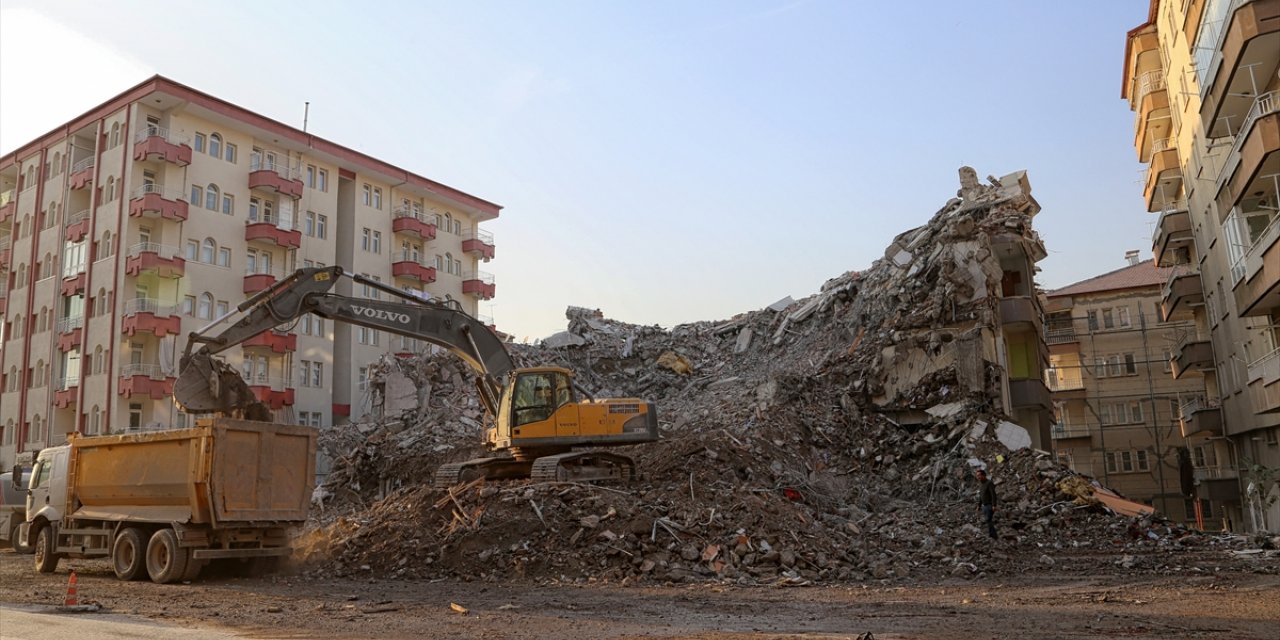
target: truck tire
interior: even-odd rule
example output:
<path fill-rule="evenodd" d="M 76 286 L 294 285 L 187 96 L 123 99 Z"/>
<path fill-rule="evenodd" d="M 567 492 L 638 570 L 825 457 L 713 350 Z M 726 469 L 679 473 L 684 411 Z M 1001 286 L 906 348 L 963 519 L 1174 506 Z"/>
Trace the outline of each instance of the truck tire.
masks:
<path fill-rule="evenodd" d="M 151 537 L 147 547 L 146 558 L 146 565 L 147 571 L 152 581 L 159 584 L 166 584 L 180 580 L 185 573 L 190 556 L 190 550 L 179 546 L 176 534 L 171 528 L 164 528 L 155 532 Z"/>
<path fill-rule="evenodd" d="M 39 528 L 34 545 L 35 549 L 35 567 L 39 573 L 54 573 L 60 559 L 56 552 L 56 540 L 51 526 L 46 524 Z"/>
<path fill-rule="evenodd" d="M 193 558 L 189 558 L 185 571 L 181 578 L 182 582 L 191 582 L 195 580 L 208 561 L 206 560 L 197 560 Z"/>
<path fill-rule="evenodd" d="M 29 543 L 26 545 L 21 545 L 18 540 L 19 536 L 19 530 L 22 522 L 16 521 L 12 523 L 9 535 L 9 539 L 11 546 L 16 553 L 21 554 L 30 554 L 34 552 L 34 545 Z"/>
<path fill-rule="evenodd" d="M 111 561 L 116 577 L 122 580 L 138 580 L 146 575 L 147 565 L 147 545 L 144 531 L 136 527 L 127 527 L 117 537 L 112 547 L 111 554 Z"/>

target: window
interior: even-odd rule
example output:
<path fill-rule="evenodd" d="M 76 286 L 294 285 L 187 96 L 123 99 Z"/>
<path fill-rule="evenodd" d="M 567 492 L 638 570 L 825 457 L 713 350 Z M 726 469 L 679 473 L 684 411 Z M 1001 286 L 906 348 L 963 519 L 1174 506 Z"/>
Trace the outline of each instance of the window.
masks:
<path fill-rule="evenodd" d="M 197 313 L 197 317 L 204 319 L 212 319 L 213 307 L 214 301 L 212 296 L 208 293 L 203 293 L 199 298 Z"/>
<path fill-rule="evenodd" d="M 303 231 L 306 236 L 313 237 L 315 234 L 316 213 L 312 211 L 307 211 L 304 216 L 304 220 Z"/>
<path fill-rule="evenodd" d="M 120 128 L 120 124 L 117 122 L 112 124 L 109 141 L 109 147 L 113 148 L 119 145 L 121 141 Z"/>
<path fill-rule="evenodd" d="M 200 243 L 195 240 L 188 240 L 185 246 L 185 251 L 184 256 L 187 261 L 197 261 L 200 247 Z"/>
<path fill-rule="evenodd" d="M 311 371 L 311 386 L 319 388 L 323 386 L 323 363 L 319 362 L 314 362 Z"/>
<path fill-rule="evenodd" d="M 222 214 L 233 215 L 234 213 L 234 197 L 229 194 L 224 194 L 222 200 Z"/>
<path fill-rule="evenodd" d="M 1274 427 L 1263 432 L 1266 444 L 1270 446 L 1277 446 L 1280 442 L 1280 427 Z"/>
<path fill-rule="evenodd" d="M 327 192 L 327 171 L 323 169 L 318 169 L 317 174 L 317 179 L 318 189 L 322 192 Z"/>
<path fill-rule="evenodd" d="M 445 258 L 445 263 L 446 269 L 449 274 L 455 274 L 454 267 L 454 262 L 455 262 L 451 253 L 446 253 Z"/>
<path fill-rule="evenodd" d="M 1117 307 L 1117 314 L 1120 327 L 1131 327 L 1130 316 L 1130 311 L 1128 307 Z"/>
<path fill-rule="evenodd" d="M 1114 314 L 1112 309 L 1108 308 L 1102 310 L 1103 327 L 1107 329 L 1111 329 L 1115 327 Z"/>
<path fill-rule="evenodd" d="M 368 389 L 369 376 L 368 373 L 368 366 L 364 367 L 360 367 L 358 371 L 358 387 L 360 390 L 364 390 Z"/>
<path fill-rule="evenodd" d="M 210 184 L 206 189 L 206 193 L 205 208 L 217 212 L 220 201 L 220 190 L 216 185 Z"/>
<path fill-rule="evenodd" d="M 211 238 L 206 238 L 201 246 L 201 250 L 200 261 L 209 264 L 213 264 L 216 250 L 216 242 Z"/>
<path fill-rule="evenodd" d="M 371 229 L 367 228 L 363 228 L 362 231 L 361 242 L 361 246 L 362 250 L 369 251 L 371 244 Z"/>
<path fill-rule="evenodd" d="M 377 209 L 382 210 L 382 189 L 376 186 L 373 190 L 373 202 L 372 206 Z"/>
<path fill-rule="evenodd" d="M 327 236 L 327 215 L 322 214 L 317 216 L 316 231 L 316 236 L 320 239 L 325 239 Z"/>
<path fill-rule="evenodd" d="M 102 239 L 99 246 L 99 254 L 98 259 L 112 256 L 114 252 L 113 243 L 113 238 L 111 233 L 109 230 L 104 232 Z"/>
<path fill-rule="evenodd" d="M 208 154 L 215 157 L 220 157 L 222 152 L 222 139 L 219 133 L 213 133 L 209 135 Z"/>
<path fill-rule="evenodd" d="M 106 182 L 104 201 L 114 201 L 116 197 L 116 185 L 114 176 L 109 176 Z"/>
<path fill-rule="evenodd" d="M 451 214 L 446 213 L 444 221 L 444 228 L 446 232 L 453 232 L 453 218 Z"/>
<path fill-rule="evenodd" d="M 204 153 L 206 149 L 206 138 L 204 134 L 200 133 L 196 133 L 194 139 L 194 150 L 197 152 Z"/>
<path fill-rule="evenodd" d="M 368 184 L 362 184 L 362 204 L 368 207 L 371 203 L 371 186 Z"/>
<path fill-rule="evenodd" d="M 184 297 L 182 308 L 182 314 L 193 317 L 196 305 L 196 296 L 188 295 Z"/>
<path fill-rule="evenodd" d="M 192 184 L 191 188 L 190 201 L 191 206 L 200 206 L 204 201 L 204 191 L 201 186 Z"/>
<path fill-rule="evenodd" d="M 129 418 L 128 429 L 136 431 L 141 429 L 142 425 L 142 421 L 143 407 L 141 403 L 129 403 Z"/>
<path fill-rule="evenodd" d="M 226 301 L 217 301 L 216 306 L 216 317 L 220 318 L 225 316 L 229 311 L 229 303 Z"/>
<path fill-rule="evenodd" d="M 381 253 L 381 242 L 382 236 L 381 232 L 376 230 L 372 232 L 372 247 L 371 251 L 375 253 Z"/>
<path fill-rule="evenodd" d="M 1134 354 L 1130 353 L 1123 354 L 1125 373 L 1129 375 L 1137 375 L 1136 366 Z"/>
<path fill-rule="evenodd" d="M 235 144 L 229 143 L 225 143 L 225 149 L 224 158 L 227 162 L 234 163 L 237 161 L 237 148 Z"/>
<path fill-rule="evenodd" d="M 218 249 L 218 266 L 226 267 L 230 267 L 231 252 L 230 249 L 224 247 Z"/>
<path fill-rule="evenodd" d="M 1163 371 L 1166 373 L 1172 373 L 1172 364 L 1171 364 L 1173 355 L 1171 350 L 1165 349 L 1163 352 Z"/>

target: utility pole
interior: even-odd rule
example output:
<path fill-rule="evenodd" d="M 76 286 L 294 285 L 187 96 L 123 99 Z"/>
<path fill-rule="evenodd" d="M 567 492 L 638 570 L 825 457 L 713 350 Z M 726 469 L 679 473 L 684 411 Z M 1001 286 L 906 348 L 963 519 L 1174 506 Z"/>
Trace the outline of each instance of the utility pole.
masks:
<path fill-rule="evenodd" d="M 1161 427 L 1157 418 L 1157 410 L 1155 401 L 1154 384 L 1151 369 L 1151 359 L 1148 342 L 1148 332 L 1143 309 L 1140 303 L 1138 309 L 1140 328 L 1143 344 L 1143 359 L 1145 364 L 1148 387 L 1148 395 L 1151 408 L 1151 418 L 1154 431 L 1157 474 L 1160 491 L 1161 513 L 1168 514 L 1166 488 L 1164 470 L 1164 453 L 1161 443 Z"/>

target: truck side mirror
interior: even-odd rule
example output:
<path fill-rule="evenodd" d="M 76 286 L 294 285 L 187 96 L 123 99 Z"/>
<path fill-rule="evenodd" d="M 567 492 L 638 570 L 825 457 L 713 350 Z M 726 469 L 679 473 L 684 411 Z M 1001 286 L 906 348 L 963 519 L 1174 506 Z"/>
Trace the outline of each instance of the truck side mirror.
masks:
<path fill-rule="evenodd" d="M 15 463 L 12 472 L 11 480 L 15 491 L 22 491 L 24 488 L 21 481 L 22 473 L 22 468 L 21 464 Z"/>

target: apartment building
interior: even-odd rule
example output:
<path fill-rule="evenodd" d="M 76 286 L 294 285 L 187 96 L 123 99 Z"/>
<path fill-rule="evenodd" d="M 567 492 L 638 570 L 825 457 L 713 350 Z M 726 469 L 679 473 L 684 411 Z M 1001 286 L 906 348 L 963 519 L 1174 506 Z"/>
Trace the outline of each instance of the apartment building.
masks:
<path fill-rule="evenodd" d="M 93 434 L 185 425 L 188 419 L 170 398 L 185 335 L 232 311 L 238 303 L 299 267 L 336 264 L 422 297 L 453 300 L 471 315 L 496 292 L 493 278 L 479 267 L 494 256 L 494 238 L 480 225 L 499 216 L 498 205 L 260 115 L 157 75 L 126 91 L 0 159 L 0 465 L 8 466 L 18 454 L 63 442 L 69 432 Z M 385 351 L 412 352 L 427 346 L 374 331 L 309 316 L 223 352 L 280 420 L 319 426 L 345 421 L 367 409 L 364 366 Z M 377 298 L 379 291 L 343 284 L 337 293 Z"/>
<path fill-rule="evenodd" d="M 1054 405 L 1053 446 L 1058 459 L 1079 471 L 1101 479 L 1108 486 L 1130 498 L 1150 504 L 1172 519 L 1217 530 L 1224 505 L 1203 497 L 1197 501 L 1193 487 L 1184 486 L 1185 467 L 1192 464 L 1202 477 L 1219 474 L 1224 467 L 1202 443 L 1189 450 L 1183 434 L 1183 416 L 1194 416 L 1202 422 L 1207 419 L 1203 380 L 1198 372 L 1174 378 L 1172 355 L 1181 338 L 1195 327 L 1190 321 L 1164 321 L 1161 309 L 1162 292 L 1172 270 L 1156 266 L 1153 260 L 1138 262 L 1138 251 L 1131 251 L 1128 266 L 1046 293 L 1046 338 L 1050 351 L 1050 365 L 1045 374 Z"/>
<path fill-rule="evenodd" d="M 1148 211 L 1154 215 L 1153 252 L 1158 265 L 1173 267 L 1162 291 L 1161 307 L 1166 319 L 1192 322 L 1194 326 L 1175 347 L 1173 376 L 1195 372 L 1203 380 L 1207 412 L 1195 412 L 1188 425 L 1193 443 L 1200 442 L 1226 465 L 1217 477 L 1202 477 L 1196 487 L 1200 498 L 1243 506 L 1226 509 L 1239 529 L 1280 531 L 1280 491 L 1274 470 L 1280 467 L 1280 217 L 1280 75 L 1280 0 L 1152 0 L 1146 21 L 1127 33 L 1121 94 L 1135 113 L 1135 146 L 1139 160 L 1149 165 L 1142 194 Z M 1196 416 L 1219 414 L 1200 423 Z"/>

